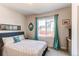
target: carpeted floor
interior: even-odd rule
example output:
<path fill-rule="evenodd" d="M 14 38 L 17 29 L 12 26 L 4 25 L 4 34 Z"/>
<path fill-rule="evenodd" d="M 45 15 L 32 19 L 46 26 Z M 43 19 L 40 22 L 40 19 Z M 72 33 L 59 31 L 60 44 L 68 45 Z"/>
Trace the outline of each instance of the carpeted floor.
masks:
<path fill-rule="evenodd" d="M 47 51 L 45 56 L 69 56 L 67 52 L 65 51 L 56 50 L 51 48 L 48 48 L 48 51 Z"/>

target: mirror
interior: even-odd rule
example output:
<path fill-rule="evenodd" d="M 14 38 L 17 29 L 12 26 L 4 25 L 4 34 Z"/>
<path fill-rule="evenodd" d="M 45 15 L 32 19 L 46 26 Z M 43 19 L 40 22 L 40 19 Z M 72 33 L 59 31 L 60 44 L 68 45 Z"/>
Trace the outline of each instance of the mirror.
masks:
<path fill-rule="evenodd" d="M 35 26 L 31 23 L 29 23 L 28 27 L 30 31 L 32 31 L 34 27 Z"/>

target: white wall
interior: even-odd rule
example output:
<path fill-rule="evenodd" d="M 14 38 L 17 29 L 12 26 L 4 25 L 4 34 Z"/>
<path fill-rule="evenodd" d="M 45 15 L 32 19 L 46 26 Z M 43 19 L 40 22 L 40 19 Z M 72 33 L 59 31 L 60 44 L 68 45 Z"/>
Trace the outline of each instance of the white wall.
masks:
<path fill-rule="evenodd" d="M 58 17 L 59 21 L 59 24 L 58 22 L 59 28 L 59 33 L 61 45 L 62 48 L 66 48 L 66 36 L 68 35 L 68 31 L 67 30 L 64 26 L 63 24 L 62 26 L 62 20 L 69 19 L 71 20 L 71 8 L 69 7 L 67 8 L 65 8 L 57 10 L 51 12 L 38 15 L 27 16 L 27 23 L 28 21 L 27 25 L 28 24 L 31 22 L 33 22 L 34 24 L 34 28 L 35 28 L 35 17 L 40 17 L 47 16 L 51 16 L 52 14 L 52 16 L 56 14 L 59 14 L 59 19 Z M 27 33 L 28 35 L 27 36 L 31 38 L 34 38 L 35 33 L 35 29 L 33 31 L 29 31 L 28 28 L 28 26 L 27 27 Z M 52 47 L 53 44 L 52 41 L 49 41 L 49 45 L 50 43 Z M 53 38 L 52 37 L 52 39 L 53 39 Z"/>
<path fill-rule="evenodd" d="M 13 11 L 13 10 L 6 8 L 0 5 L 0 24 L 12 24 L 12 25 L 20 25 L 21 26 L 21 31 L 24 31 L 26 33 L 26 17 L 20 14 L 21 14 L 16 12 L 16 11 Z M 3 32 L 3 31 L 0 31 L 0 32 Z M 4 31 L 5 32 L 5 31 Z"/>
<path fill-rule="evenodd" d="M 77 40 L 78 38 L 77 45 L 78 55 L 79 57 L 79 6 L 76 8 L 78 8 L 77 11 Z"/>
<path fill-rule="evenodd" d="M 75 4 L 73 4 L 72 7 L 72 55 L 75 56 L 77 55 L 77 8 Z"/>

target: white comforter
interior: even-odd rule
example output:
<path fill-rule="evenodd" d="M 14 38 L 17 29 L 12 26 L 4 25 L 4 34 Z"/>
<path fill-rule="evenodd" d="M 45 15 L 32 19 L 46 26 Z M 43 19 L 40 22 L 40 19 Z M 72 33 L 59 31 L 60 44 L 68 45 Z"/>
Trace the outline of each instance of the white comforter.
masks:
<path fill-rule="evenodd" d="M 44 51 L 47 47 L 47 46 L 46 42 L 41 41 L 29 40 L 22 40 L 22 41 L 17 43 L 11 44 L 5 44 L 4 47 L 3 53 L 4 57 L 5 55 L 10 56 L 41 56 Z"/>

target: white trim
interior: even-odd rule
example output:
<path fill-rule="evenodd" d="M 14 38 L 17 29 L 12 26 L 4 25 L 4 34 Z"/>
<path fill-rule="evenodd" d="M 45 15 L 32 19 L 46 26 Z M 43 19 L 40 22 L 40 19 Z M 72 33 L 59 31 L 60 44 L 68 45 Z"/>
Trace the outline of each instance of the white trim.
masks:
<path fill-rule="evenodd" d="M 72 56 L 77 56 L 77 5 L 78 4 L 74 3 L 72 5 L 72 51 L 71 49 L 72 53 Z"/>

